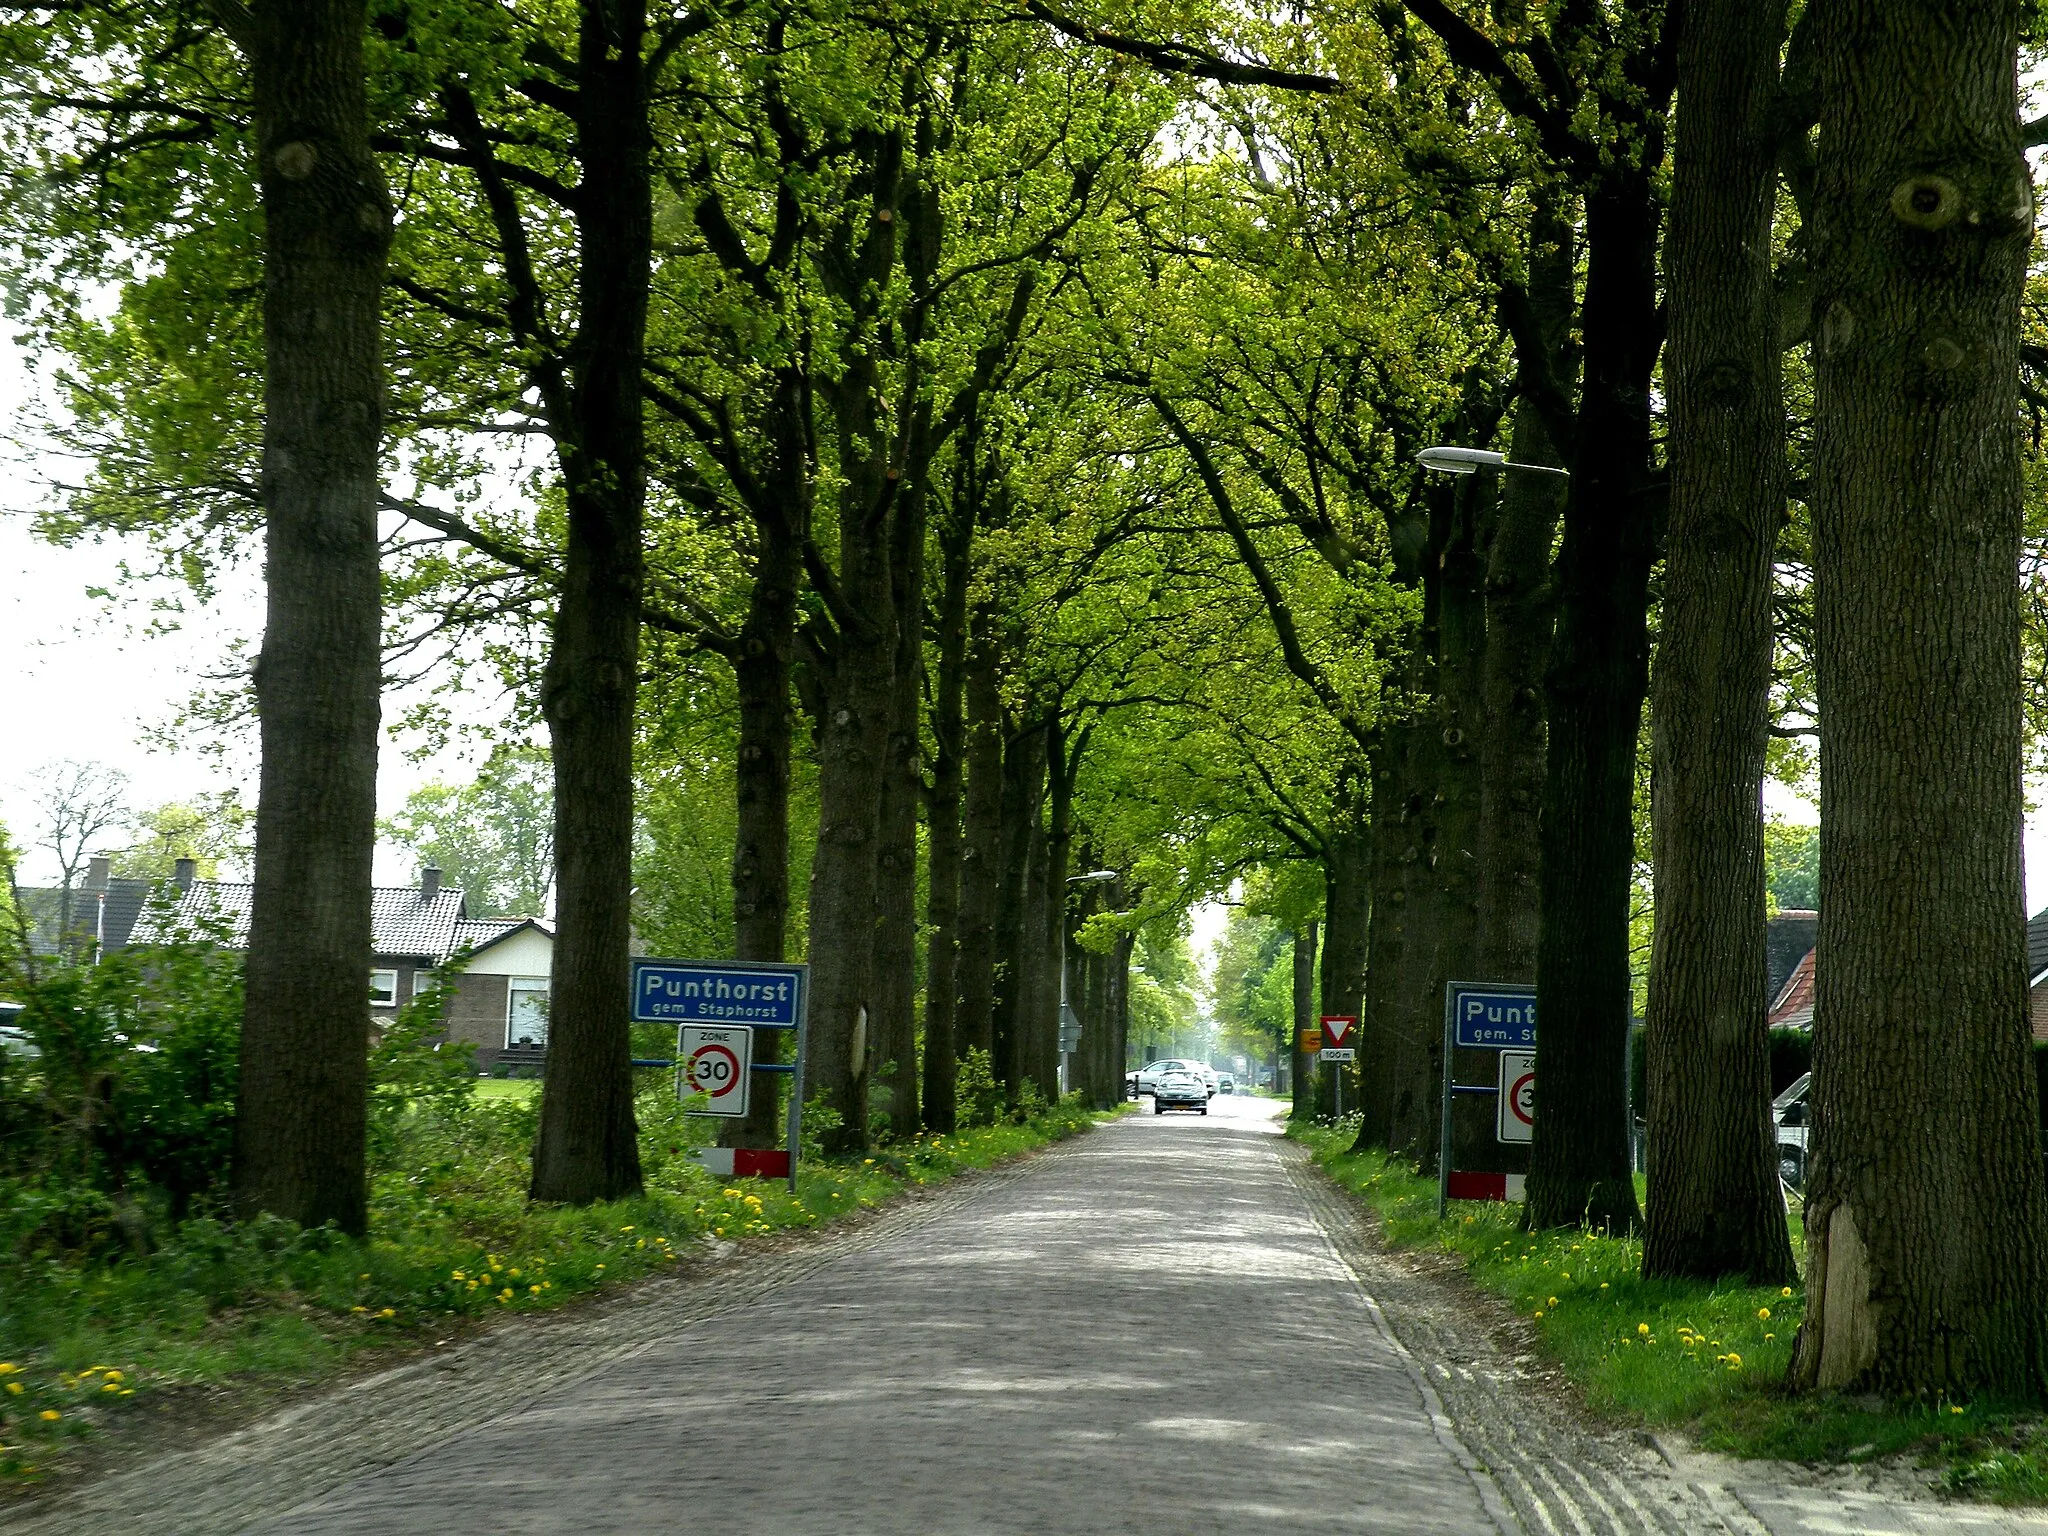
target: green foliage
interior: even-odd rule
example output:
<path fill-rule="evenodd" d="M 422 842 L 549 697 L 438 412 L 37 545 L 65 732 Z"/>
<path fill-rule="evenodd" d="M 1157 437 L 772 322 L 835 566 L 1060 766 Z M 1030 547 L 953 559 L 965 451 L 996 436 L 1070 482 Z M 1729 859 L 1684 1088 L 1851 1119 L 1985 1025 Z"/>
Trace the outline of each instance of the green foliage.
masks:
<path fill-rule="evenodd" d="M 212 1198 L 225 1182 L 231 1139 L 242 1001 L 240 956 L 196 940 L 80 960 L 13 956 L 9 988 L 26 1005 L 16 1024 L 35 1053 L 0 1053 L 0 1148 L 4 1148 L 12 1239 L 28 1248 L 95 1250 L 146 1243 L 151 1217 L 136 1202 L 157 1201 L 173 1222 Z M 33 1223 L 21 1213 L 40 1211 Z"/>
<path fill-rule="evenodd" d="M 1763 831 L 1767 890 L 1772 910 L 1817 910 L 1819 905 L 1819 829 L 1817 825 L 1790 823 L 1773 818 L 1766 820 Z"/>
<path fill-rule="evenodd" d="M 253 840 L 253 817 L 241 803 L 237 790 L 206 794 L 185 802 L 169 802 L 138 814 L 134 828 L 142 834 L 134 844 L 113 854 L 110 872 L 117 877 L 164 879 L 173 876 L 178 860 L 193 859 L 198 878 L 220 879 L 224 867 L 238 870 L 247 867 Z"/>
<path fill-rule="evenodd" d="M 369 1121 L 371 1167 L 389 1167 L 398 1154 L 406 1121 L 415 1116 L 459 1124 L 476 1106 L 476 1068 L 474 1045 L 444 1040 L 447 1009 L 453 995 L 453 980 L 438 976 L 397 1012 L 373 1045 L 369 1062 Z"/>
<path fill-rule="evenodd" d="M 1009 1108 L 1004 1087 L 995 1074 L 990 1053 L 978 1048 L 970 1048 L 956 1070 L 956 1119 L 962 1129 L 995 1125 L 1005 1118 Z"/>

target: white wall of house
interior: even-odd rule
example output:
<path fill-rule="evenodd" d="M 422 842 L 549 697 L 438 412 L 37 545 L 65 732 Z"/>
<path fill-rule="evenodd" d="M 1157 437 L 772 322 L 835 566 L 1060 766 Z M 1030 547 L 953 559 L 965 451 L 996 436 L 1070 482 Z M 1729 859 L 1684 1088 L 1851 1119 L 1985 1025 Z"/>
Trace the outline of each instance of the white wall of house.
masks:
<path fill-rule="evenodd" d="M 464 969 L 468 973 L 543 978 L 551 977 L 552 937 L 529 927 L 479 952 Z"/>

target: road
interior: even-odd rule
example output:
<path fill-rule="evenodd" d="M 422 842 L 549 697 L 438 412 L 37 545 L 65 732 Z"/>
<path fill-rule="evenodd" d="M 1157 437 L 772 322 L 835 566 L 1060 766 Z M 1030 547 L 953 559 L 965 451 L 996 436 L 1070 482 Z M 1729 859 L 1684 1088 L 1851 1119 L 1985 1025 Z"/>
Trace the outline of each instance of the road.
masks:
<path fill-rule="evenodd" d="M 1057 1536 L 1067 1533 L 1442 1533 L 1446 1536 L 1790 1536 L 2048 1529 L 2024 1517 L 1908 1499 L 1867 1472 L 1791 1483 L 1586 1428 L 1540 1365 L 1455 1287 L 1381 1253 L 1348 1201 L 1307 1167 L 1260 1100 L 1216 1100 L 1209 1118 L 1139 1116 L 890 1214 L 866 1230 L 650 1288 L 607 1311 L 487 1337 L 118 1478 L 20 1525 L 22 1532 L 367 1533 L 616 1533 L 711 1529 L 728 1536 Z"/>

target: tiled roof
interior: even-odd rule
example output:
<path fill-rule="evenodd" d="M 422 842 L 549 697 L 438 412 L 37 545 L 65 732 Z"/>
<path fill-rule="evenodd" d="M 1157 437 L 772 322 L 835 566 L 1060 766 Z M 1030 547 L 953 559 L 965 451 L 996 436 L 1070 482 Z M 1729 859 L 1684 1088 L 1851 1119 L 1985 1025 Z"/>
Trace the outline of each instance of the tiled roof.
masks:
<path fill-rule="evenodd" d="M 1814 1006 L 1815 950 L 1809 949 L 1796 965 L 1772 1002 L 1767 1014 L 1767 1024 L 1773 1028 L 1811 1028 Z"/>
<path fill-rule="evenodd" d="M 426 900 L 417 886 L 374 889 L 372 950 L 374 955 L 442 961 L 457 949 L 457 929 L 463 922 L 463 892 L 445 887 Z M 245 882 L 196 881 L 172 906 L 151 908 L 136 925 L 131 942 L 146 943 L 178 935 L 220 930 L 223 942 L 232 948 L 246 948 L 253 886 Z"/>
<path fill-rule="evenodd" d="M 107 951 L 121 949 L 129 940 L 131 931 L 157 881 L 122 877 L 110 879 L 103 887 L 75 886 L 69 893 L 69 917 L 62 927 L 67 928 L 74 942 L 91 940 Z M 59 952 L 59 916 L 65 905 L 63 888 L 18 888 L 29 924 L 30 952 L 41 955 Z"/>

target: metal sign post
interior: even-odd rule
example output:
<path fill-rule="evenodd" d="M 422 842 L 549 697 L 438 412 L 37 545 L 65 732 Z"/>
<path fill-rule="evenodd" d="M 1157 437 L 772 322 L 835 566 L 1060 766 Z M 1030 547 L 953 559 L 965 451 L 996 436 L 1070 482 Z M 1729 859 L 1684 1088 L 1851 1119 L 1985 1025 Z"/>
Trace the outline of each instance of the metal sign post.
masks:
<path fill-rule="evenodd" d="M 734 1149 L 700 1149 L 729 1155 L 701 1161 L 724 1175 L 773 1177 L 786 1173 L 790 1191 L 795 1192 L 800 1146 L 807 1036 L 808 965 L 763 962 L 636 959 L 631 963 L 631 1017 L 634 1022 L 672 1022 L 678 1026 L 678 1070 L 720 1105 L 719 1083 L 697 1082 L 699 1060 L 712 1078 L 722 1070 L 738 1073 L 749 1084 L 753 1073 L 788 1074 L 792 1083 L 784 1153 Z M 784 1063 L 752 1060 L 752 1032 L 764 1029 L 789 1030 L 796 1040 L 793 1059 Z M 723 1081 L 722 1092 L 738 1094 L 739 1108 L 715 1107 L 704 1112 L 729 1116 L 745 1113 L 749 1088 Z M 728 1052 L 730 1060 L 704 1052 L 709 1045 Z M 745 1036 L 744 1068 L 739 1067 L 739 1036 Z"/>
<path fill-rule="evenodd" d="M 1321 1041 L 1318 1053 L 1318 1061 L 1334 1064 L 1333 1085 L 1335 1117 L 1340 1122 L 1343 1116 L 1342 1103 L 1342 1065 L 1356 1060 L 1355 1038 L 1356 1016 L 1325 1016 L 1320 1017 Z"/>
<path fill-rule="evenodd" d="M 1494 1122 L 1496 1144 L 1510 1146 L 1531 1142 L 1533 1129 L 1536 1031 L 1536 995 L 1533 985 L 1452 981 L 1447 984 L 1443 1025 L 1437 1218 L 1442 1219 L 1455 1182 L 1462 1186 L 1458 1198 L 1513 1199 L 1522 1176 L 1510 1172 L 1454 1170 L 1453 1113 L 1457 1095 L 1496 1095 Z M 1457 1051 L 1487 1051 L 1495 1054 L 1493 1081 L 1458 1082 Z"/>

